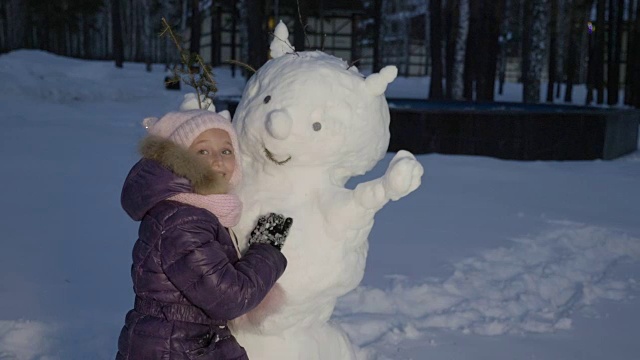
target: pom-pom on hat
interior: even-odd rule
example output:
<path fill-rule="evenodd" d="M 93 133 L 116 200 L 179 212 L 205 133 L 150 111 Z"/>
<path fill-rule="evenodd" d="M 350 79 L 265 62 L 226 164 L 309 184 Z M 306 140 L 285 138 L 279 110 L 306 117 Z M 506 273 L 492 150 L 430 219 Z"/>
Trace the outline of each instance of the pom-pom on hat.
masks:
<path fill-rule="evenodd" d="M 190 110 L 186 111 L 169 112 L 159 119 L 154 117 L 145 118 L 142 123 L 150 135 L 165 138 L 186 149 L 190 146 L 195 139 L 203 132 L 210 129 L 220 129 L 227 132 L 231 140 L 236 162 L 235 169 L 229 182 L 235 188 L 240 181 L 242 174 L 237 136 L 230 122 L 230 113 L 226 110 L 219 113 L 207 110 Z"/>

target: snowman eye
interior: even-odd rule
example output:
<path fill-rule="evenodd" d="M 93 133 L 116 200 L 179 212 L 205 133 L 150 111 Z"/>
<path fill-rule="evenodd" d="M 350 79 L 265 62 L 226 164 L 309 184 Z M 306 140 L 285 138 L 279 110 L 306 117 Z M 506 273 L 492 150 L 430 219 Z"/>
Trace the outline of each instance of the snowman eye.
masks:
<path fill-rule="evenodd" d="M 314 122 L 312 126 L 314 131 L 320 131 L 322 127 L 322 124 L 319 122 Z"/>
<path fill-rule="evenodd" d="M 263 102 L 266 104 L 269 103 L 270 99 L 271 101 L 271 97 L 272 96 L 268 95 L 264 98 Z"/>

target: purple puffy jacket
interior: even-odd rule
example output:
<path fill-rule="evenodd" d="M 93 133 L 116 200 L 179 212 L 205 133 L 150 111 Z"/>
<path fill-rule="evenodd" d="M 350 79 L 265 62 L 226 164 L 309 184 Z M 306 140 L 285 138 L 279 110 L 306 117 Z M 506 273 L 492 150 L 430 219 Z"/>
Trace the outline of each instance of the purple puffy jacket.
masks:
<path fill-rule="evenodd" d="M 206 210 L 166 199 L 176 193 L 193 191 L 189 180 L 176 175 L 166 167 L 153 160 L 143 158 L 131 170 L 124 184 L 121 201 L 124 209 L 135 221 L 141 221 L 138 239 L 134 246 L 131 273 L 136 296 L 134 309 L 128 312 L 118 343 L 117 360 L 214 360 L 247 359 L 246 353 L 231 334 L 226 326 L 227 321 L 246 313 L 258 305 L 282 274 L 286 266 L 286 258 L 274 247 L 267 244 L 253 244 L 239 260 L 230 235 L 214 215 Z"/>

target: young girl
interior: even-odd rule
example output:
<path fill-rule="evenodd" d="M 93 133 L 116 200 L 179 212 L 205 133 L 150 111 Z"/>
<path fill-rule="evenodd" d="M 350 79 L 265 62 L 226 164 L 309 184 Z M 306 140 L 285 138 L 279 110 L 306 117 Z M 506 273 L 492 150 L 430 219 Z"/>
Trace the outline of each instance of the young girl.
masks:
<path fill-rule="evenodd" d="M 160 119 L 150 118 L 143 122 L 150 134 L 141 144 L 142 159 L 131 169 L 124 184 L 121 200 L 124 210 L 136 221 L 141 221 L 138 239 L 134 246 L 131 273 L 136 296 L 134 309 L 129 311 L 119 338 L 117 360 L 198 360 L 247 359 L 247 354 L 230 333 L 226 322 L 249 311 L 259 304 L 285 270 L 286 260 L 280 250 L 292 221 L 276 214 L 261 218 L 251 237 L 249 248 L 240 260 L 238 249 L 227 228 L 237 225 L 241 210 L 240 200 L 230 192 L 242 178 L 236 135 L 228 119 L 213 112 L 201 110 L 168 113 Z"/>

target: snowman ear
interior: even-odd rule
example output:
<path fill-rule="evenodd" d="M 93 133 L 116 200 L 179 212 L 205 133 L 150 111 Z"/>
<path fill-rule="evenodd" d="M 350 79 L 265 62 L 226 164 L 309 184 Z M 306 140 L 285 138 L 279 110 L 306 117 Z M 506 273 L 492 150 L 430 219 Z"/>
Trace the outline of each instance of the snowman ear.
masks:
<path fill-rule="evenodd" d="M 197 109 L 199 108 L 197 98 L 195 93 L 188 93 L 183 96 L 183 100 L 179 107 L 180 111 L 183 111 Z"/>
<path fill-rule="evenodd" d="M 388 84 L 392 82 L 396 77 L 398 72 L 397 67 L 392 65 L 390 65 L 383 68 L 379 73 L 375 73 L 368 76 L 365 80 L 365 84 L 370 94 L 376 96 L 380 95 L 384 93 L 386 89 Z"/>
<path fill-rule="evenodd" d="M 270 45 L 270 56 L 273 58 L 277 58 L 282 56 L 287 53 L 295 51 L 294 47 L 288 42 L 289 32 L 286 25 L 280 19 L 280 21 L 274 30 L 274 37 Z"/>
<path fill-rule="evenodd" d="M 150 132 L 152 127 L 157 123 L 158 119 L 157 117 L 148 117 L 144 119 L 143 118 L 142 125 L 148 132 Z"/>
<path fill-rule="evenodd" d="M 228 110 L 224 110 L 218 113 L 218 114 L 225 118 L 226 119 L 230 121 L 231 121 L 231 116 L 229 111 Z"/>
<path fill-rule="evenodd" d="M 215 105 L 213 104 L 213 100 L 209 98 L 205 98 L 200 102 L 202 102 L 203 110 L 207 110 L 211 112 L 216 112 Z"/>

